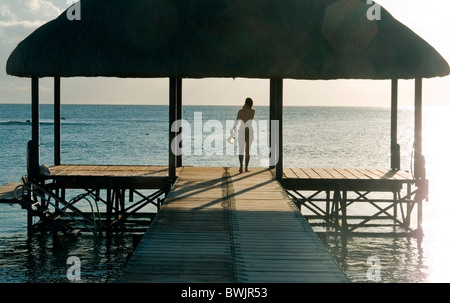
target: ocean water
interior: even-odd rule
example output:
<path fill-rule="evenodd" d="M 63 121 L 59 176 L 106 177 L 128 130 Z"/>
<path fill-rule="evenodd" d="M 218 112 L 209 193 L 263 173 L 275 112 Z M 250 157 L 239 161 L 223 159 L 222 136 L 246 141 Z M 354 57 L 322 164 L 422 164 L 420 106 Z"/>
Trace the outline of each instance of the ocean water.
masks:
<path fill-rule="evenodd" d="M 450 282 L 450 262 L 448 258 L 450 243 L 448 216 L 450 209 L 446 180 L 450 166 L 450 141 L 445 132 L 450 128 L 449 109 L 425 107 L 423 120 L 423 148 L 427 163 L 427 175 L 430 182 L 430 199 L 423 206 L 423 227 L 425 235 L 422 239 L 402 237 L 343 237 L 332 235 L 321 235 L 324 244 L 352 282 L 367 282 L 368 258 L 375 255 L 380 261 L 380 282 Z M 286 107 L 284 111 L 284 167 L 390 168 L 390 109 L 362 107 Z M 168 165 L 168 106 L 62 105 L 62 162 L 67 164 Z M 133 250 L 133 237 L 126 234 L 118 234 L 96 241 L 87 233 L 79 239 L 55 239 L 50 235 L 37 235 L 28 239 L 26 232 L 26 212 L 16 205 L 0 204 L 0 282 L 67 282 L 68 256 L 78 256 L 82 261 L 81 282 L 116 282 Z M 236 152 L 229 149 L 226 139 L 239 107 L 227 106 L 184 106 L 183 117 L 186 121 L 183 134 L 192 144 L 185 144 L 184 165 L 203 166 L 238 166 Z M 26 145 L 31 136 L 31 105 L 0 104 L 0 184 L 19 181 L 26 172 Z M 401 108 L 399 112 L 399 131 L 398 140 L 401 147 L 401 167 L 406 170 L 411 169 L 411 155 L 413 151 L 414 113 L 412 108 Z M 264 166 L 267 160 L 268 107 L 255 107 L 257 127 L 251 166 Z M 53 105 L 41 105 L 40 163 L 53 165 Z M 199 132 L 203 140 L 197 141 Z"/>

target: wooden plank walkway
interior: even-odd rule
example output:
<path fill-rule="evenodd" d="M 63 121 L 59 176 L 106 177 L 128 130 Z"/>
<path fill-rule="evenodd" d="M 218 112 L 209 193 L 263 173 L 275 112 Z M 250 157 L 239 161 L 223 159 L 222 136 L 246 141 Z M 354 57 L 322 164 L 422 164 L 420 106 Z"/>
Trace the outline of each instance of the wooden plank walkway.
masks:
<path fill-rule="evenodd" d="M 51 176 L 100 176 L 104 177 L 106 176 L 110 177 L 119 176 L 117 177 L 132 176 L 136 177 L 139 176 L 168 176 L 168 168 L 165 166 L 156 166 L 134 165 L 59 165 L 50 167 Z"/>
<path fill-rule="evenodd" d="M 169 184 L 168 171 L 168 167 L 164 166 L 127 165 L 59 165 L 50 167 L 51 174 L 45 176 L 45 179 L 57 181 L 58 185 L 63 188 L 98 188 L 102 189 L 112 187 L 134 188 L 145 189 L 160 189 Z"/>
<path fill-rule="evenodd" d="M 340 168 L 284 168 L 282 183 L 284 188 L 288 190 L 324 190 L 334 188 L 338 184 L 341 189 L 361 191 L 378 191 L 391 192 L 398 191 L 405 184 L 413 184 L 416 182 L 411 173 L 406 171 L 386 169 Z"/>
<path fill-rule="evenodd" d="M 357 169 L 351 168 L 284 168 L 284 178 L 313 179 L 327 179 L 340 180 L 338 179 L 347 180 L 345 179 L 354 180 L 390 180 L 413 181 L 413 176 L 408 171 L 385 169 L 365 169 L 361 168 Z"/>
<path fill-rule="evenodd" d="M 239 174 L 236 168 L 222 168 L 182 167 L 177 181 L 164 204 L 123 273 L 121 281 L 126 283 L 135 282 L 348 282 L 344 275 L 278 182 L 273 179 L 272 171 L 265 169 L 254 169 L 249 173 Z"/>

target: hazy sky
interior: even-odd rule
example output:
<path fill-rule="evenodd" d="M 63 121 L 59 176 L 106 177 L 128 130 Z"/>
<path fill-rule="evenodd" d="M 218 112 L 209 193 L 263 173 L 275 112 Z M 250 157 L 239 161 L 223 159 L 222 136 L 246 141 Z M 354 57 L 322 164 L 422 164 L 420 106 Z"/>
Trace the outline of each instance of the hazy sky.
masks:
<path fill-rule="evenodd" d="M 7 76 L 5 70 L 7 59 L 15 46 L 39 26 L 55 18 L 68 7 L 67 0 L 0 0 L 0 103 L 30 103 L 30 79 Z M 107 104 L 168 104 L 168 79 L 126 79 L 104 78 L 62 78 L 62 104 L 76 103 Z M 314 81 L 284 80 L 284 105 L 293 105 L 384 106 L 390 106 L 390 81 L 358 80 Z M 430 43 L 450 63 L 450 0 L 378 0 L 377 2 L 389 11 L 392 15 Z M 183 103 L 187 105 L 197 104 L 234 105 L 241 105 L 246 96 L 251 96 L 257 105 L 268 105 L 269 87 L 269 80 L 237 79 L 204 79 L 200 80 L 183 80 Z M 444 78 L 424 79 L 424 105 L 443 105 L 450 106 L 450 76 Z M 414 102 L 414 80 L 400 81 L 399 88 L 400 105 L 412 106 Z M 53 81 L 47 78 L 41 80 L 40 98 L 42 103 L 52 103 Z"/>

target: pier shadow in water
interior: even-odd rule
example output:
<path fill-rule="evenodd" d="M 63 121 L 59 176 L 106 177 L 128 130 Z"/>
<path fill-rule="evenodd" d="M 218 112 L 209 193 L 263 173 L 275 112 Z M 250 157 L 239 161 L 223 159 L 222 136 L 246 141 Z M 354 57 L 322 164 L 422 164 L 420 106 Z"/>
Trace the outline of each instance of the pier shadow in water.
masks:
<path fill-rule="evenodd" d="M 104 235 L 95 240 L 93 236 L 88 233 L 76 238 L 59 235 L 55 236 L 51 233 L 33 235 L 29 237 L 25 234 L 15 238 L 1 241 L 0 261 L 0 283 L 71 283 L 75 282 L 86 283 L 102 283 L 117 282 L 136 245 L 136 237 L 130 234 L 113 234 L 108 237 Z M 80 280 L 72 281 L 68 279 L 67 273 L 72 264 L 66 261 L 72 256 L 78 257 L 80 261 Z"/>

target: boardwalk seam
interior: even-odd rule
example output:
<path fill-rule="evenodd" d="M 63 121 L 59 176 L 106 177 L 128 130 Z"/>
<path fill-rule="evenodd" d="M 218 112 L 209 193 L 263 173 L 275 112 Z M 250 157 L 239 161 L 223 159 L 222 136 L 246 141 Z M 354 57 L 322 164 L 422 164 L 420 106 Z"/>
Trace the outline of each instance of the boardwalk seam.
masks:
<path fill-rule="evenodd" d="M 228 208 L 229 233 L 230 235 L 230 247 L 232 263 L 233 277 L 234 282 L 236 283 L 238 282 L 237 277 L 236 261 L 235 254 L 233 227 L 232 215 L 233 209 L 233 203 L 234 199 L 230 198 L 230 191 L 233 191 L 230 187 L 232 187 L 231 177 L 228 171 L 228 167 L 224 167 L 224 171 L 222 183 L 223 185 L 223 197 Z"/>

